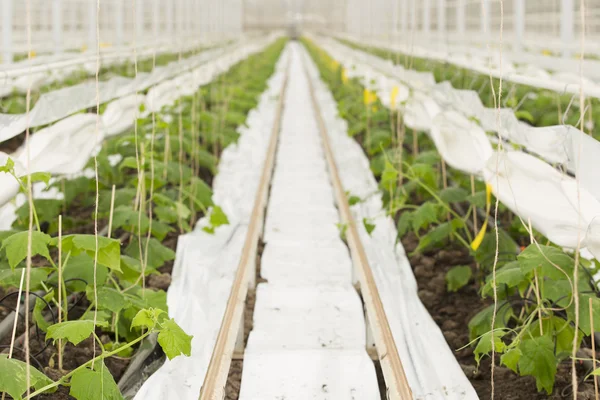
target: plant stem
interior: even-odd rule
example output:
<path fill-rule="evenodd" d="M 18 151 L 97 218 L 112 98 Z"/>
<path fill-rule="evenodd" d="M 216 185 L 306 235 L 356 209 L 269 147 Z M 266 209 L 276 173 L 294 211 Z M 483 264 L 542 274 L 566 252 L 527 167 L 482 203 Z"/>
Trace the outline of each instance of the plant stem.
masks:
<path fill-rule="evenodd" d="M 25 398 L 24 400 L 28 400 L 36 396 L 56 387 L 60 385 L 64 385 L 68 379 L 81 370 L 87 367 L 93 363 L 91 362 L 99 361 L 117 354 L 126 349 L 138 343 L 148 336 L 150 335 L 151 331 L 148 331 L 138 338 L 110 352 L 104 352 L 100 355 L 89 361 L 83 364 L 64 376 L 59 380 L 43 387 L 37 390 Z M 98 337 L 94 333 L 94 336 Z"/>

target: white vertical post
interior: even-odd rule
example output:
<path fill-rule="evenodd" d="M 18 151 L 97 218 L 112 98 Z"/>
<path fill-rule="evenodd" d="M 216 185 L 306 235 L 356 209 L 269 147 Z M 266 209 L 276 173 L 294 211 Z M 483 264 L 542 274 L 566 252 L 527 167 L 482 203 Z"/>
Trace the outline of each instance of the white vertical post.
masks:
<path fill-rule="evenodd" d="M 88 43 L 87 47 L 89 51 L 96 48 L 97 37 L 96 34 L 96 28 L 98 15 L 97 14 L 97 2 L 94 0 L 88 0 Z"/>
<path fill-rule="evenodd" d="M 459 40 L 462 40 L 464 38 L 465 30 L 465 4 L 464 0 L 457 0 L 456 5 L 456 21 L 457 25 L 456 28 L 457 32 L 460 36 Z"/>
<path fill-rule="evenodd" d="M 514 46 L 513 51 L 518 52 L 522 51 L 522 46 L 524 37 L 525 27 L 525 0 L 514 0 L 514 35 L 515 33 Z"/>
<path fill-rule="evenodd" d="M 561 20 L 560 29 L 562 45 L 562 54 L 563 58 L 567 58 L 571 57 L 572 53 L 571 49 L 574 41 L 574 0 L 561 0 Z"/>
<path fill-rule="evenodd" d="M 174 33 L 174 7 L 175 4 L 174 1 L 170 0 L 164 3 L 164 4 L 166 8 L 165 12 L 166 18 L 166 24 L 167 36 L 170 41 L 174 40 L 173 39 Z"/>
<path fill-rule="evenodd" d="M 114 7 L 115 16 L 114 14 L 115 22 L 114 20 L 116 38 L 115 43 L 116 47 L 123 47 L 124 28 L 123 5 L 123 3 L 119 2 L 114 2 Z"/>
<path fill-rule="evenodd" d="M 400 10 L 400 1 L 402 0 L 394 0 L 393 8 L 392 13 L 392 33 L 395 38 L 398 34 L 398 26 Z"/>
<path fill-rule="evenodd" d="M 437 0 L 437 26 L 438 32 L 440 39 L 445 37 L 446 31 L 446 0 Z"/>
<path fill-rule="evenodd" d="M 400 0 L 401 7 L 400 10 L 400 21 L 401 31 L 405 34 L 408 30 L 408 12 L 407 1 L 410 1 L 408 0 Z"/>
<path fill-rule="evenodd" d="M 63 52 L 62 43 L 63 45 L 62 36 L 63 31 L 62 8 L 62 0 L 53 0 L 52 5 L 52 25 L 54 48 L 54 53 L 59 54 Z"/>
<path fill-rule="evenodd" d="M 2 45 L 3 49 L 2 58 L 2 63 L 12 63 L 14 59 L 13 46 L 13 0 L 2 0 L 2 39 L 3 37 Z"/>
<path fill-rule="evenodd" d="M 154 41 L 159 40 L 160 30 L 160 0 L 154 0 L 153 3 L 153 9 L 152 13 L 153 21 L 153 29 Z"/>
<path fill-rule="evenodd" d="M 135 17 L 134 15 L 135 20 L 136 28 L 135 26 L 136 43 L 140 43 L 143 39 L 144 35 L 144 25 L 145 21 L 144 14 L 144 0 L 136 0 L 135 7 L 136 8 L 135 13 Z"/>
<path fill-rule="evenodd" d="M 417 20 L 416 1 L 414 0 L 408 0 L 410 3 L 410 28 L 411 32 L 415 32 L 417 25 Z"/>
<path fill-rule="evenodd" d="M 182 0 L 178 0 L 177 2 L 176 9 L 176 27 L 177 33 L 176 31 L 177 39 L 177 43 L 181 40 L 183 24 L 182 17 L 182 12 L 183 14 L 182 8 L 182 4 L 183 6 Z"/>
<path fill-rule="evenodd" d="M 428 0 L 424 0 L 422 1 L 423 7 L 423 33 L 427 35 L 430 33 L 430 1 Z"/>
<path fill-rule="evenodd" d="M 490 0 L 481 0 L 481 31 L 482 37 L 485 41 L 489 37 L 491 28 L 490 9 Z"/>

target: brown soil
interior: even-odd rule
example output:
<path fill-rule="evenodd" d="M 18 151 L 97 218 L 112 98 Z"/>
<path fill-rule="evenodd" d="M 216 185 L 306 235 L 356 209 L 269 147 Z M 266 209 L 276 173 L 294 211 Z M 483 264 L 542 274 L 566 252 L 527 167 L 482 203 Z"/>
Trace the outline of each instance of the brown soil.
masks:
<path fill-rule="evenodd" d="M 475 362 L 472 347 L 461 348 L 469 343 L 468 323 L 472 317 L 492 302 L 490 299 L 482 299 L 474 282 L 453 293 L 446 291 L 445 275 L 450 268 L 457 265 L 470 265 L 476 273 L 475 263 L 465 250 L 456 245 L 450 244 L 446 249 L 409 257 L 418 283 L 419 297 L 439 327 L 465 373 L 471 382 L 481 399 L 491 399 L 491 361 L 489 357 L 483 359 L 478 369 Z M 495 398 L 501 400 L 533 400 L 550 399 L 554 400 L 572 398 L 570 361 L 560 365 L 552 395 L 537 392 L 534 377 L 521 377 L 506 368 L 499 366 L 497 356 L 494 376 Z M 578 400 L 594 400 L 593 382 L 579 382 Z M 410 234 L 401 240 L 408 254 L 416 248 L 418 241 L 414 235 Z M 578 376 L 583 377 L 586 372 L 582 369 L 578 371 Z"/>
<path fill-rule="evenodd" d="M 226 384 L 226 393 L 225 400 L 236 400 L 239 398 L 243 368 L 243 360 L 232 360 Z M 253 317 L 256 299 L 256 288 L 252 288 L 248 290 L 244 313 L 244 347 L 247 345 L 250 332 L 253 328 Z M 261 255 L 264 249 L 264 243 L 259 241 L 257 250 L 255 275 L 257 284 L 267 281 L 260 276 Z"/>

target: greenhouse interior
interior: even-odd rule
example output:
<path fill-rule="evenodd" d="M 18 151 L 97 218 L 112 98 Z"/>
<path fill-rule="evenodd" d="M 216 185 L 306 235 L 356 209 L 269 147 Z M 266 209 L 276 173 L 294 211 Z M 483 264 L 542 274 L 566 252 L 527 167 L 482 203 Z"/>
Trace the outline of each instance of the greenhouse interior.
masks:
<path fill-rule="evenodd" d="M 600 400 L 600 0 L 0 0 L 0 399 L 153 400 L 528 400 L 549 399 Z"/>

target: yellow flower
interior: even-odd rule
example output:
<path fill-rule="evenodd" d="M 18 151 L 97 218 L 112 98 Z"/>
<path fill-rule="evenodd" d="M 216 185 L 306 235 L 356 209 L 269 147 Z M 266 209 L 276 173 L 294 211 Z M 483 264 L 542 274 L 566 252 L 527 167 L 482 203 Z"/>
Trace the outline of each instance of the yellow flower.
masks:
<path fill-rule="evenodd" d="M 343 84 L 347 84 L 348 80 L 347 71 L 345 68 L 343 68 L 341 77 Z"/>
<path fill-rule="evenodd" d="M 396 100 L 399 93 L 399 88 L 398 86 L 394 86 L 392 89 L 391 94 L 391 98 L 390 107 L 391 109 L 395 109 L 396 105 Z"/>
<path fill-rule="evenodd" d="M 483 225 L 481 229 L 471 244 L 471 248 L 475 251 L 478 249 L 482 242 L 486 232 L 488 223 L 488 218 L 490 213 L 491 203 L 491 190 L 492 188 L 490 184 L 486 184 L 486 218 Z"/>
<path fill-rule="evenodd" d="M 32 49 L 29 53 L 29 57 L 31 58 L 35 58 L 36 56 L 36 52 L 33 50 Z"/>
<path fill-rule="evenodd" d="M 377 95 L 369 90 L 365 88 L 364 90 L 363 97 L 364 104 L 367 106 L 372 104 L 373 103 L 377 100 Z"/>

